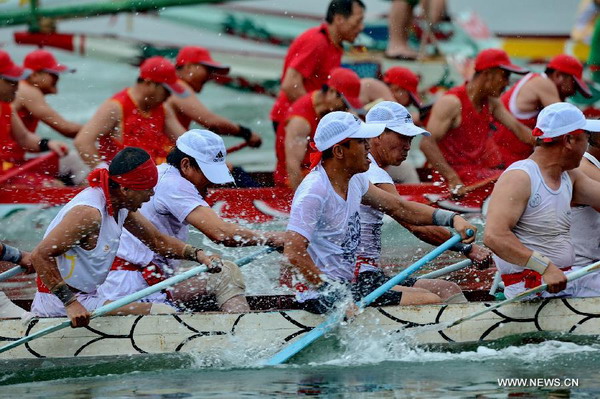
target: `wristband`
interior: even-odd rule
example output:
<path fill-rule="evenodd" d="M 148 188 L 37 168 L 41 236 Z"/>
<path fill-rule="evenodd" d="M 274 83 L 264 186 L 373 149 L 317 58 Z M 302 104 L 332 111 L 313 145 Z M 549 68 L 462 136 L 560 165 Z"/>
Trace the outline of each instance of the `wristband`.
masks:
<path fill-rule="evenodd" d="M 0 254 L 0 259 L 1 261 L 5 261 L 17 264 L 19 264 L 22 258 L 22 254 L 20 250 L 16 248 L 6 244 L 3 244 L 3 248 L 1 253 Z"/>
<path fill-rule="evenodd" d="M 465 244 L 461 242 L 459 242 L 450 247 L 449 249 L 456 252 L 459 252 L 466 256 L 471 252 L 473 248 L 473 244 Z"/>
<path fill-rule="evenodd" d="M 39 142 L 39 152 L 44 152 L 49 151 L 49 147 L 48 144 L 50 140 L 46 138 L 42 138 Z"/>
<path fill-rule="evenodd" d="M 238 125 L 239 129 L 239 136 L 245 140 L 245 141 L 249 141 L 252 135 L 252 131 L 246 127 L 241 125 Z"/>
<path fill-rule="evenodd" d="M 439 226 L 443 226 L 454 227 L 454 223 L 453 221 L 454 217 L 458 215 L 457 213 L 447 210 L 435 209 L 432 216 L 433 224 Z"/>
<path fill-rule="evenodd" d="M 197 253 L 203 249 L 196 248 L 189 244 L 186 244 L 184 248 L 183 254 L 183 258 L 187 260 L 193 261 L 197 261 Z"/>
<path fill-rule="evenodd" d="M 525 266 L 525 268 L 533 270 L 540 274 L 544 274 L 544 273 L 551 262 L 549 258 L 543 255 L 536 251 L 533 251 Z"/>
<path fill-rule="evenodd" d="M 76 300 L 75 294 L 73 292 L 67 285 L 66 283 L 62 282 L 52 288 L 51 292 L 60 299 L 63 304 L 67 306 Z"/>

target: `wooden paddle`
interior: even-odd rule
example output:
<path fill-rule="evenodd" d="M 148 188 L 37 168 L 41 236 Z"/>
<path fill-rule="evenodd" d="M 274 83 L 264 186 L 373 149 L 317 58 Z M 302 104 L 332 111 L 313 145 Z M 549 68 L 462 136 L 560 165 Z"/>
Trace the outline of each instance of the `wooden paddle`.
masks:
<path fill-rule="evenodd" d="M 178 275 L 172 277 L 154 285 L 148 287 L 138 292 L 124 297 L 98 308 L 92 312 L 91 319 L 99 317 L 147 296 L 160 291 L 197 275 L 206 271 L 208 267 L 201 265 Z M 4 352 L 48 334 L 71 326 L 71 321 L 68 320 L 56 325 L 46 328 L 28 336 L 22 338 L 0 348 L 0 353 Z M 262 249 L 234 262 L 240 266 L 247 264 L 251 262 L 258 257 L 274 250 L 270 248 Z"/>
<path fill-rule="evenodd" d="M 525 291 L 510 299 L 501 302 L 456 320 L 450 324 L 442 323 L 442 327 L 438 329 L 441 330 L 448 329 L 462 323 L 499 308 L 505 305 L 525 298 L 533 294 L 547 290 L 548 284 L 541 284 L 541 285 Z M 589 274 L 600 269 L 600 261 L 599 261 L 576 271 L 566 274 L 568 283 Z"/>
<path fill-rule="evenodd" d="M 23 165 L 14 167 L 10 169 L 6 172 L 0 175 L 0 185 L 5 184 L 10 180 L 22 174 L 30 172 L 33 170 L 44 167 L 46 164 L 51 165 L 55 165 L 57 168 L 58 162 L 58 156 L 55 152 L 51 152 L 45 155 L 29 160 Z"/>
<path fill-rule="evenodd" d="M 291 344 L 282 349 L 263 364 L 270 366 L 278 365 L 285 362 L 338 325 L 342 318 L 341 312 L 334 311 L 325 321 L 320 324 Z M 381 286 L 363 298 L 356 306 L 361 309 L 367 306 L 389 290 L 403 281 L 426 264 L 460 241 L 461 239 L 460 234 L 454 234 L 451 238 L 416 262 L 411 265 Z M 470 236 L 474 234 L 473 230 L 468 230 Z"/>

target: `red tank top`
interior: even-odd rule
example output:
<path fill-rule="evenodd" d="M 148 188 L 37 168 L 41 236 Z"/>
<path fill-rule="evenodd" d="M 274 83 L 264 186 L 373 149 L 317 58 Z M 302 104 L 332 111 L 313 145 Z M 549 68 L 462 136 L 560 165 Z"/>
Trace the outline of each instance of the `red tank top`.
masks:
<path fill-rule="evenodd" d="M 466 84 L 449 90 L 445 95 L 454 95 L 461 101 L 461 123 L 459 127 L 450 129 L 438 144 L 441 151 L 449 165 L 455 170 L 463 182 L 468 185 L 485 178 L 494 173 L 491 169 L 500 162 L 495 145 L 491 137 L 492 130 L 490 124 L 492 118 L 487 101 L 483 106 L 481 111 L 477 111 L 467 95 Z"/>
<path fill-rule="evenodd" d="M 18 111 L 18 114 L 26 128 L 31 132 L 35 132 L 39 123 L 39 119 L 33 116 L 26 108 L 22 108 L 22 109 Z"/>
<path fill-rule="evenodd" d="M 308 145 L 313 138 L 320 118 L 315 111 L 314 107 L 313 98 L 316 90 L 301 97 L 290 107 L 283 123 L 279 124 L 276 134 L 276 152 L 277 162 L 274 176 L 275 184 L 281 186 L 288 186 L 285 151 L 285 139 L 286 133 L 285 128 L 287 124 L 292 118 L 299 117 L 304 119 L 310 124 L 310 139 L 307 143 L 307 148 L 306 153 L 301 165 L 302 168 L 307 170 L 310 165 L 310 154 L 315 151 Z"/>
<path fill-rule="evenodd" d="M 498 124 L 498 130 L 494 135 L 494 139 L 497 145 L 503 160 L 504 167 L 508 167 L 515 162 L 527 158 L 533 151 L 533 146 L 524 143 L 509 129 L 503 125 Z M 512 113 L 510 106 L 511 99 L 518 94 L 517 88 L 520 89 L 524 79 L 530 80 L 540 74 L 534 73 L 524 77 L 506 92 L 502 95 L 501 100 L 505 107 Z M 537 112 L 536 115 L 526 119 L 522 119 L 513 114 L 517 120 L 531 129 L 535 128 L 537 120 Z M 517 101 L 515 97 L 513 101 Z"/>
<path fill-rule="evenodd" d="M 2 162 L 16 163 L 20 163 L 24 161 L 25 150 L 13 139 L 12 132 L 12 124 L 11 120 L 12 114 L 12 107 L 11 103 L 4 102 L 0 102 L 0 162 L 0 172 L 7 167 Z"/>
<path fill-rule="evenodd" d="M 158 164 L 158 160 L 163 160 L 167 153 L 165 148 L 166 136 L 164 132 L 165 128 L 165 112 L 162 104 L 147 112 L 141 111 L 134 102 L 129 93 L 129 89 L 125 89 L 112 97 L 112 100 L 117 102 L 121 106 L 122 114 L 120 129 L 122 134 L 121 141 L 109 135 L 101 135 L 99 147 L 100 155 L 104 157 L 108 161 L 112 160 L 118 151 L 127 146 L 133 146 L 141 148 L 147 151 Z"/>

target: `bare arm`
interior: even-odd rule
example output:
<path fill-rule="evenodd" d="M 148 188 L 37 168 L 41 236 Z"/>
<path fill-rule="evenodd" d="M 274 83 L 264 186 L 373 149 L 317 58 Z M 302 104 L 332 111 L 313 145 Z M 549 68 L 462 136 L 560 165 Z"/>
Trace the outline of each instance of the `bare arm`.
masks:
<path fill-rule="evenodd" d="M 360 93 L 359 97 L 362 103 L 366 105 L 375 101 L 381 100 L 386 101 L 395 101 L 393 94 L 387 85 L 383 82 L 377 79 L 371 78 L 361 78 L 361 84 Z"/>
<path fill-rule="evenodd" d="M 210 207 L 198 206 L 186 217 L 186 221 L 204 234 L 212 241 L 230 247 L 265 245 L 276 247 L 283 247 L 285 238 L 283 232 L 262 232 L 254 231 L 233 223 L 229 223 L 221 219 Z"/>
<path fill-rule="evenodd" d="M 29 151 L 34 152 L 41 152 L 40 144 L 42 139 L 40 136 L 27 130 L 18 114 L 13 111 L 11 115 L 11 132 L 14 139 L 20 146 Z M 68 146 L 63 142 L 55 140 L 48 140 L 48 149 L 56 153 L 62 157 L 68 153 Z"/>
<path fill-rule="evenodd" d="M 70 138 L 74 138 L 83 125 L 66 120 L 47 103 L 43 94 L 37 90 L 28 90 L 25 87 L 26 93 L 26 98 L 22 98 L 19 102 L 22 107 L 29 111 L 32 115 L 63 135 Z"/>
<path fill-rule="evenodd" d="M 576 169 L 578 170 L 588 177 L 597 182 L 600 182 L 600 169 L 598 168 L 585 158 L 582 158 L 580 166 Z M 596 208 L 595 206 L 596 211 L 600 211 L 600 207 Z"/>
<path fill-rule="evenodd" d="M 452 128 L 454 128 L 461 111 L 461 107 L 459 99 L 452 95 L 445 95 L 436 102 L 432 109 L 430 118 L 426 129 L 431 133 L 431 137 L 423 137 L 420 143 L 420 147 L 429 162 L 446 180 L 450 188 L 453 189 L 457 186 L 463 184 L 456 172 L 449 164 L 444 157 L 437 143 L 442 140 L 448 131 Z M 467 121 L 462 121 L 462 123 L 467 123 Z"/>
<path fill-rule="evenodd" d="M 289 180 L 291 187 L 295 190 L 301 182 L 304 176 L 302 172 L 301 165 L 306 153 L 306 148 L 310 134 L 310 125 L 304 118 L 298 117 L 294 117 L 288 121 L 285 127 L 285 152 L 286 166 Z"/>
<path fill-rule="evenodd" d="M 531 88 L 532 95 L 536 96 L 536 99 L 541 105 L 542 108 L 557 102 L 561 102 L 560 96 L 558 90 L 556 86 L 550 79 L 546 79 L 542 77 L 536 77 L 526 84 Z"/>
<path fill-rule="evenodd" d="M 498 98 L 489 98 L 489 102 L 493 116 L 497 120 L 513 132 L 520 141 L 533 146 L 535 144 L 535 140 L 530 129 L 515 118 L 504 106 Z"/>
<path fill-rule="evenodd" d="M 299 233 L 291 231 L 286 231 L 286 242 L 284 250 L 284 254 L 292 265 L 296 269 L 301 273 L 310 284 L 318 287 L 324 282 L 319 276 L 323 274 L 315 265 L 307 251 L 309 241 Z"/>
<path fill-rule="evenodd" d="M 74 140 L 74 144 L 84 162 L 93 169 L 102 161 L 96 146 L 97 139 L 103 135 L 112 135 L 115 128 L 122 118 L 122 112 L 120 107 L 115 101 L 107 100 L 100 107 L 90 120 L 85 124 L 77 135 Z"/>
<path fill-rule="evenodd" d="M 404 200 L 400 197 L 389 193 L 371 184 L 362 201 L 365 204 L 380 210 L 394 218 L 398 223 L 406 223 L 414 225 L 433 225 L 433 214 L 435 209 L 427 205 Z M 477 231 L 476 227 L 468 223 L 458 215 L 454 217 L 454 227 L 461 235 L 466 243 L 474 242 L 475 236 L 467 237 L 466 230 L 471 229 L 475 232 Z"/>
<path fill-rule="evenodd" d="M 306 94 L 306 91 L 304 87 L 304 78 L 301 73 L 291 67 L 286 70 L 286 72 L 281 83 L 281 88 L 286 95 L 290 103 L 295 102 L 299 98 Z"/>
<path fill-rule="evenodd" d="M 600 210 L 600 182 L 597 181 L 591 178 L 582 171 L 581 167 L 568 172 L 573 182 L 573 193 L 572 202 L 585 205 L 589 205 Z"/>

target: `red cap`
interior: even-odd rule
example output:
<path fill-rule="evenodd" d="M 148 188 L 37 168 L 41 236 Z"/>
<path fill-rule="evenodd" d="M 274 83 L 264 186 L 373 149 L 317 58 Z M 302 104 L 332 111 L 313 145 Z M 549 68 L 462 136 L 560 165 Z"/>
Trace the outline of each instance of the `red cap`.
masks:
<path fill-rule="evenodd" d="M 564 54 L 560 54 L 551 59 L 547 67 L 547 68 L 556 70 L 570 75 L 574 78 L 579 90 L 585 97 L 590 98 L 592 97 L 592 93 L 588 85 L 583 80 L 583 64 L 574 57 Z"/>
<path fill-rule="evenodd" d="M 30 75 L 30 71 L 24 69 L 13 62 L 10 56 L 6 51 L 0 50 L 0 78 L 7 80 L 14 81 L 18 81 L 26 78 Z"/>
<path fill-rule="evenodd" d="M 387 70 L 383 77 L 383 81 L 388 84 L 393 84 L 409 92 L 410 95 L 415 105 L 420 106 L 421 104 L 421 100 L 418 95 L 418 86 L 420 79 L 418 76 L 409 69 L 397 66 Z"/>
<path fill-rule="evenodd" d="M 187 46 L 180 49 L 176 59 L 176 66 L 182 66 L 188 64 L 200 64 L 210 68 L 215 69 L 217 73 L 225 74 L 229 73 L 230 67 L 217 62 L 212 58 L 209 51 L 205 48 L 194 46 Z"/>
<path fill-rule="evenodd" d="M 164 58 L 159 56 L 155 56 L 145 60 L 140 67 L 140 77 L 143 79 L 162 84 L 166 89 L 180 97 L 185 97 L 187 93 L 184 87 L 178 83 L 178 79 L 175 68 L 171 62 Z"/>
<path fill-rule="evenodd" d="M 475 71 L 478 72 L 488 69 L 497 67 L 513 73 L 524 74 L 529 71 L 511 63 L 509 56 L 504 50 L 491 48 L 481 51 L 477 56 L 475 60 Z"/>
<path fill-rule="evenodd" d="M 24 60 L 24 67 L 33 71 L 42 71 L 51 73 L 55 74 L 59 74 L 67 72 L 75 72 L 75 69 L 69 68 L 65 65 L 58 63 L 53 54 L 47 51 L 43 50 L 35 50 L 27 55 Z"/>
<path fill-rule="evenodd" d="M 352 70 L 345 68 L 338 67 L 331 70 L 327 83 L 328 86 L 338 91 L 342 95 L 344 100 L 353 108 L 358 109 L 362 108 L 362 104 L 359 99 L 361 85 L 359 76 Z"/>

